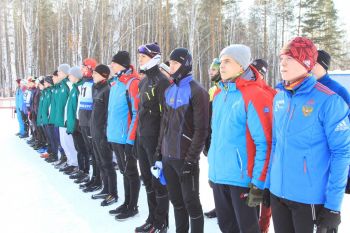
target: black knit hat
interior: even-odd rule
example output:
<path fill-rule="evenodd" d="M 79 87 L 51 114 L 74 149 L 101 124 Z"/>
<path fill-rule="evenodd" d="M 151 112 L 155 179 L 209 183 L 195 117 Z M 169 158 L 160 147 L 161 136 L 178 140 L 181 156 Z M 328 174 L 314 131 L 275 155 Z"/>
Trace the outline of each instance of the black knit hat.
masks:
<path fill-rule="evenodd" d="M 175 73 L 171 75 L 171 76 L 176 84 L 183 78 L 189 74 L 192 70 L 192 56 L 190 52 L 185 48 L 177 48 L 173 50 L 170 55 L 170 60 L 176 61 L 180 63 L 181 65 Z"/>
<path fill-rule="evenodd" d="M 96 67 L 94 71 L 96 72 L 106 79 L 108 79 L 110 74 L 110 68 L 108 66 L 101 64 L 97 66 Z"/>
<path fill-rule="evenodd" d="M 170 55 L 170 60 L 173 60 L 179 62 L 181 64 L 185 61 L 187 56 L 190 55 L 189 51 L 185 48 L 177 48 L 173 50 Z"/>
<path fill-rule="evenodd" d="M 44 82 L 46 82 L 52 85 L 54 85 L 54 83 L 52 77 L 53 76 L 47 76 L 44 78 Z"/>
<path fill-rule="evenodd" d="M 266 61 L 262 59 L 258 59 L 254 60 L 251 64 L 252 66 L 256 68 L 258 72 L 262 74 L 264 76 L 266 76 L 268 65 Z"/>
<path fill-rule="evenodd" d="M 129 68 L 130 66 L 130 56 L 128 52 L 126 51 L 119 51 L 118 53 L 113 56 L 112 61 L 112 62 L 117 63 L 122 66 L 126 68 Z"/>
<path fill-rule="evenodd" d="M 323 50 L 318 50 L 318 52 L 317 63 L 318 63 L 327 71 L 329 68 L 331 60 L 331 56 L 326 52 Z"/>

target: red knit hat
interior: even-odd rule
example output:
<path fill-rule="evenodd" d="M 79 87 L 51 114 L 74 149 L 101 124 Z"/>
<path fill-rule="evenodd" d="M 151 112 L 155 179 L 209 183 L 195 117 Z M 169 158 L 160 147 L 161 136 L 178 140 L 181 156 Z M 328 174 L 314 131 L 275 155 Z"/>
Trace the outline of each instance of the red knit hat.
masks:
<path fill-rule="evenodd" d="M 316 63 L 318 54 L 317 49 L 313 42 L 309 39 L 305 37 L 296 37 L 290 41 L 282 48 L 280 56 L 281 55 L 287 55 L 292 57 L 296 60 L 302 65 L 309 71 L 311 71 Z"/>
<path fill-rule="evenodd" d="M 96 68 L 97 63 L 95 59 L 91 58 L 87 58 L 83 60 L 83 65 L 87 67 L 88 68 L 87 70 L 83 72 L 83 75 L 86 77 L 90 77 L 90 79 L 92 75 L 92 71 Z"/>
<path fill-rule="evenodd" d="M 94 70 L 97 64 L 96 60 L 92 58 L 86 58 L 85 60 L 84 58 L 83 65 L 88 67 L 88 68 L 93 70 L 93 68 Z"/>

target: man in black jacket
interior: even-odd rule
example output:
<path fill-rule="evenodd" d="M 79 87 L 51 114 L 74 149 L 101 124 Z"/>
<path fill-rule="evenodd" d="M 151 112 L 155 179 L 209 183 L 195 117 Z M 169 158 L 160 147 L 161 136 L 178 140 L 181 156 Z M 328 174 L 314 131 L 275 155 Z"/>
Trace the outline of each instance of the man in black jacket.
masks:
<path fill-rule="evenodd" d="M 103 190 L 99 193 L 92 196 L 93 199 L 104 199 L 101 203 L 102 206 L 107 206 L 118 201 L 116 181 L 116 173 L 113 164 L 112 150 L 107 140 L 106 131 L 107 123 L 108 107 L 110 88 L 107 81 L 110 71 L 109 67 L 101 64 L 96 67 L 93 73 L 93 77 L 94 83 L 92 91 L 93 100 L 93 104 L 90 129 L 92 138 L 93 150 L 97 165 L 100 169 L 103 182 Z"/>
<path fill-rule="evenodd" d="M 208 134 L 209 116 L 209 96 L 207 92 L 192 76 L 192 56 L 188 50 L 184 48 L 176 48 L 170 55 L 170 72 L 174 82 L 165 92 L 165 101 L 160 134 L 156 154 L 159 160 L 162 156 L 162 167 L 163 167 L 170 199 L 174 207 L 174 211 L 176 226 L 176 232 L 188 232 L 189 226 L 189 216 L 191 220 L 191 233 L 202 233 L 204 225 L 203 214 L 202 208 L 199 197 L 199 158 L 202 151 Z"/>
<path fill-rule="evenodd" d="M 90 129 L 90 123 L 92 111 L 93 102 L 92 93 L 92 88 L 93 84 L 92 73 L 96 66 L 96 60 L 92 58 L 85 58 L 83 62 L 81 69 L 83 74 L 83 83 L 79 97 L 78 114 L 79 124 L 83 138 L 85 146 L 87 150 L 87 156 L 84 155 L 81 159 L 81 164 L 83 164 L 83 169 L 85 173 L 89 173 L 90 164 L 89 161 L 91 156 L 92 162 L 92 166 L 93 170 L 91 180 L 84 184 L 80 185 L 84 192 L 90 192 L 95 191 L 101 188 L 101 183 L 100 172 L 96 164 L 95 156 L 94 156 L 93 152 Z M 78 180 L 79 183 L 82 180 Z"/>
<path fill-rule="evenodd" d="M 141 226 L 135 229 L 135 233 L 148 232 L 166 232 L 168 224 L 167 220 L 169 205 L 169 201 L 166 186 L 161 184 L 151 173 L 151 168 L 154 164 L 156 160 L 154 157 L 158 141 L 162 111 L 164 107 L 164 94 L 165 90 L 171 83 L 160 70 L 158 66 L 161 58 L 160 49 L 157 43 L 141 45 L 138 50 L 139 54 L 138 58 L 140 65 L 140 69 L 144 75 L 139 85 L 139 92 L 140 100 L 139 104 L 137 136 L 137 152 L 139 163 L 141 173 L 146 190 L 148 203 L 149 215 L 145 223 Z"/>

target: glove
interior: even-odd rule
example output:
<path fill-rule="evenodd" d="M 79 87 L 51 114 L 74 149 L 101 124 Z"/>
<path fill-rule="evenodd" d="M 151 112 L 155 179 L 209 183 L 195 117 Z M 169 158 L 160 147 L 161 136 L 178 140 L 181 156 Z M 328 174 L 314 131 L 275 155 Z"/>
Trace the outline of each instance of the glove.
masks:
<path fill-rule="evenodd" d="M 267 208 L 271 207 L 270 206 L 270 190 L 268 189 L 264 189 L 262 204 Z"/>
<path fill-rule="evenodd" d="M 337 229 L 339 225 L 341 222 L 341 217 L 340 212 L 331 210 L 324 207 L 323 207 L 319 213 L 316 220 L 316 224 L 319 230 L 320 229 L 325 229 L 330 230 Z"/>
<path fill-rule="evenodd" d="M 183 176 L 190 175 L 194 174 L 194 173 L 196 169 L 198 164 L 193 162 L 187 161 L 185 161 L 182 169 L 182 174 Z"/>
<path fill-rule="evenodd" d="M 17 110 L 15 108 L 14 111 L 15 115 L 17 112 Z"/>
<path fill-rule="evenodd" d="M 125 151 L 126 156 L 131 156 L 129 155 L 133 156 L 133 145 L 126 143 L 124 149 L 124 153 Z"/>
<path fill-rule="evenodd" d="M 246 200 L 246 204 L 250 207 L 255 207 L 259 205 L 263 200 L 263 198 L 264 190 L 262 190 L 258 188 L 253 184 L 249 184 L 250 189 L 248 195 L 248 196 Z"/>

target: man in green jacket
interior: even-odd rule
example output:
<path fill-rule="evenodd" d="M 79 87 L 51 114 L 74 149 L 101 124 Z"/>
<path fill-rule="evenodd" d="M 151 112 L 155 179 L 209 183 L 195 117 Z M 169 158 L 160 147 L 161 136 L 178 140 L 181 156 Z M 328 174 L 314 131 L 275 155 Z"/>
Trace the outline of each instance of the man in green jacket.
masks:
<path fill-rule="evenodd" d="M 64 151 L 61 146 L 60 141 L 59 130 L 57 126 L 55 125 L 56 119 L 57 118 L 59 118 L 59 112 L 57 111 L 58 101 L 58 97 L 61 92 L 60 91 L 61 85 L 59 81 L 58 83 L 58 71 L 54 71 L 52 78 L 46 80 L 46 83 L 51 85 L 51 95 L 50 102 L 48 108 L 48 114 L 45 116 L 48 116 L 47 133 L 49 138 L 52 145 L 52 150 L 48 157 L 44 160 L 50 163 L 54 162 L 58 160 L 58 151 L 60 151 L 61 156 L 61 160 L 66 160 L 65 158 Z"/>
<path fill-rule="evenodd" d="M 65 122 L 66 122 L 67 116 L 66 106 L 71 88 L 72 88 L 72 84 L 68 78 L 70 67 L 68 64 L 61 64 L 58 68 L 58 76 L 53 80 L 57 86 L 57 92 L 54 96 L 55 100 L 55 126 L 59 128 L 59 136 L 61 145 L 67 157 L 67 166 L 61 170 L 64 174 L 71 175 L 74 173 L 78 172 L 77 164 L 77 152 L 75 148 L 72 135 L 67 134 Z"/>
<path fill-rule="evenodd" d="M 87 149 L 85 146 L 84 140 L 79 126 L 77 109 L 78 105 L 78 100 L 82 85 L 84 81 L 82 79 L 83 75 L 79 66 L 75 66 L 70 69 L 68 78 L 72 85 L 71 91 L 70 91 L 66 108 L 67 114 L 66 126 L 67 128 L 66 133 L 72 135 L 73 137 L 74 146 L 77 152 L 78 165 L 79 169 L 78 173 L 70 176 L 70 178 L 75 179 L 74 183 L 81 183 L 89 181 L 89 170 L 85 168 L 83 158 L 88 155 Z"/>

